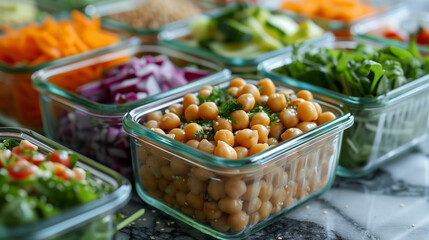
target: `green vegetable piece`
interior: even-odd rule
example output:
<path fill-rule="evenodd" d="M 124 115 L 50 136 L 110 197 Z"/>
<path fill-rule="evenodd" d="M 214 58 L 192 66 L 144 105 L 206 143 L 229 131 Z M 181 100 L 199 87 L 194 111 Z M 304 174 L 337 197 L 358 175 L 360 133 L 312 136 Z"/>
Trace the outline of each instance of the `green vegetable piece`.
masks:
<path fill-rule="evenodd" d="M 255 41 L 261 48 L 262 49 L 267 51 L 270 50 L 274 50 L 279 49 L 283 47 L 283 44 L 278 40 L 269 35 L 265 30 L 263 26 L 257 19 L 253 17 L 248 17 L 250 18 L 247 18 L 246 24 L 252 31 L 255 36 Z"/>
<path fill-rule="evenodd" d="M 267 19 L 266 24 L 266 28 L 265 28 L 269 34 L 273 37 L 277 39 L 282 39 L 286 37 L 287 36 L 295 34 L 298 30 L 299 26 L 295 21 L 290 18 L 286 16 L 280 15 L 272 15 Z"/>
<path fill-rule="evenodd" d="M 218 28 L 221 33 L 225 36 L 225 41 L 227 42 L 242 43 L 250 43 L 253 39 L 253 34 L 251 29 L 235 20 L 231 19 L 227 19 L 219 22 Z"/>
<path fill-rule="evenodd" d="M 310 20 L 307 20 L 300 24 L 300 25 L 298 29 L 295 34 L 286 37 L 285 40 L 286 44 L 292 44 L 296 42 L 300 42 L 311 38 L 315 38 L 320 36 L 324 33 L 323 29 Z"/>
<path fill-rule="evenodd" d="M 373 78 L 372 84 L 370 90 L 371 93 L 374 92 L 379 80 L 383 74 L 384 72 L 381 64 L 371 60 L 364 60 L 361 66 L 358 71 L 360 72 L 358 73 L 366 77 L 371 73 L 373 74 Z"/>
<path fill-rule="evenodd" d="M 3 141 L 3 142 L 0 146 L 0 150 L 2 150 L 7 149 L 12 150 L 14 147 L 19 146 L 19 142 L 15 141 L 17 140 L 11 139 L 7 139 Z"/>

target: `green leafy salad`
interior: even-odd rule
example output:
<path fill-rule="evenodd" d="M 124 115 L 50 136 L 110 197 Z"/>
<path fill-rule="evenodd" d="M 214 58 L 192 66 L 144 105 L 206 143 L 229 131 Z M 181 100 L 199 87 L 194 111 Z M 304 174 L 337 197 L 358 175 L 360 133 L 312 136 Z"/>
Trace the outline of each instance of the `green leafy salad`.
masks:
<path fill-rule="evenodd" d="M 368 45 L 360 44 L 355 49 L 336 49 L 318 48 L 317 51 L 310 49 L 302 51 L 295 47 L 291 63 L 277 69 L 275 71 L 293 78 L 335 91 L 349 96 L 362 97 L 373 97 L 382 95 L 409 82 L 417 79 L 425 75 L 429 72 L 429 59 L 422 59 L 415 47 L 412 44 L 410 50 L 403 49 L 391 46 L 380 49 L 376 49 Z"/>
<path fill-rule="evenodd" d="M 98 180 L 93 179 L 89 177 L 89 173 L 83 169 L 76 166 L 77 157 L 75 154 L 60 150 L 52 152 L 46 155 L 38 151 L 38 147 L 26 140 L 19 142 L 12 139 L 7 139 L 0 146 L 0 225 L 11 227 L 34 222 L 50 217 L 59 213 L 64 210 L 95 200 L 112 191 L 110 187 Z"/>

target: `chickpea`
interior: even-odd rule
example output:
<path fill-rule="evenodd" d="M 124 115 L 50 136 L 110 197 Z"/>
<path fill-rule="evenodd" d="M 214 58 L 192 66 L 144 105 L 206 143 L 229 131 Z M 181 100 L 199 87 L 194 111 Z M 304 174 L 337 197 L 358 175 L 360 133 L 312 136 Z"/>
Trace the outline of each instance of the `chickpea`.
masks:
<path fill-rule="evenodd" d="M 170 130 L 169 134 L 174 134 L 174 139 L 180 142 L 184 142 L 186 138 L 185 133 L 185 131 L 183 129 L 179 128 L 175 128 L 171 130 Z"/>
<path fill-rule="evenodd" d="M 199 112 L 199 107 L 195 104 L 191 104 L 185 109 L 184 114 L 185 119 L 187 122 L 191 121 L 198 120 L 200 119 Z"/>
<path fill-rule="evenodd" d="M 255 224 L 259 222 L 261 219 L 259 212 L 255 212 L 249 215 L 249 221 L 251 224 Z"/>
<path fill-rule="evenodd" d="M 227 195 L 228 196 L 235 199 L 238 198 L 243 195 L 246 191 L 246 185 L 244 181 L 242 180 L 238 180 L 232 179 L 225 182 L 225 191 Z"/>
<path fill-rule="evenodd" d="M 306 101 L 307 100 L 305 100 L 301 98 L 294 98 L 296 99 L 292 99 L 290 100 L 288 105 L 291 106 L 297 106 L 302 103 Z"/>
<path fill-rule="evenodd" d="M 185 161 L 177 159 L 172 159 L 171 163 L 170 161 L 170 166 L 174 174 L 177 175 L 182 176 L 187 175 L 188 171 L 189 173 L 189 166 Z"/>
<path fill-rule="evenodd" d="M 319 117 L 321 113 L 322 115 L 322 109 L 320 105 L 321 104 L 319 104 L 316 102 L 311 102 L 314 106 L 316 108 L 317 114 Z"/>
<path fill-rule="evenodd" d="M 276 88 L 274 84 L 271 79 L 265 78 L 260 80 L 259 80 L 257 84 L 258 87 L 262 87 L 262 90 L 259 92 L 263 95 L 265 95 L 269 96 L 274 93 L 276 92 Z"/>
<path fill-rule="evenodd" d="M 246 201 L 250 201 L 255 198 L 257 198 L 260 192 L 260 182 L 258 181 L 247 186 L 245 194 L 241 196 L 242 199 Z"/>
<path fill-rule="evenodd" d="M 177 202 L 175 198 L 176 197 L 171 196 L 167 194 L 165 194 L 163 198 L 164 202 L 168 204 L 166 205 L 172 206 L 170 207 L 174 207 L 174 206 Z"/>
<path fill-rule="evenodd" d="M 204 222 L 208 219 L 207 218 L 203 210 L 195 210 L 194 214 L 194 218 L 199 222 Z"/>
<path fill-rule="evenodd" d="M 215 177 L 215 176 L 211 171 L 204 169 L 200 167 L 195 167 L 191 169 L 191 174 L 201 181 L 206 181 L 211 178 Z"/>
<path fill-rule="evenodd" d="M 312 101 L 310 102 L 314 101 L 314 100 L 313 96 L 311 92 L 307 90 L 301 90 L 295 95 L 299 98 L 301 98 L 307 101 Z"/>
<path fill-rule="evenodd" d="M 191 207 L 187 206 L 183 207 L 181 207 L 180 211 L 189 216 L 193 216 L 195 212 L 195 209 Z"/>
<path fill-rule="evenodd" d="M 157 133 L 164 135 L 166 135 L 166 133 L 164 132 L 165 131 L 160 128 L 151 128 L 151 130 Z"/>
<path fill-rule="evenodd" d="M 251 127 L 251 130 L 257 130 L 259 138 L 258 139 L 258 143 L 266 143 L 268 139 L 268 135 L 269 133 L 268 129 L 264 126 L 260 124 L 256 124 Z"/>
<path fill-rule="evenodd" d="M 334 120 L 336 117 L 332 112 L 329 111 L 325 112 L 324 112 L 318 116 L 320 117 L 317 120 L 317 124 L 320 125 L 321 125 L 330 121 Z"/>
<path fill-rule="evenodd" d="M 269 126 L 270 122 L 270 119 L 268 115 L 264 112 L 258 112 L 260 113 L 256 113 L 251 119 L 250 123 L 250 127 L 254 126 L 252 125 L 260 124 L 266 127 Z"/>
<path fill-rule="evenodd" d="M 168 180 L 173 180 L 174 173 L 171 168 L 172 167 L 166 166 L 162 166 L 161 169 L 161 173 L 164 178 Z"/>
<path fill-rule="evenodd" d="M 247 112 L 251 110 L 254 107 L 255 103 L 255 99 L 253 95 L 249 93 L 244 93 L 246 94 L 243 94 L 237 98 L 237 103 L 242 104 L 243 108 L 241 109 Z"/>
<path fill-rule="evenodd" d="M 161 161 L 157 160 L 160 158 L 153 156 L 147 158 L 147 165 L 146 165 L 150 170 L 154 176 L 158 177 L 157 178 L 161 177 Z"/>
<path fill-rule="evenodd" d="M 192 147 L 197 148 L 199 147 L 199 143 L 201 143 L 197 140 L 193 139 L 188 141 L 187 140 L 186 144 Z"/>
<path fill-rule="evenodd" d="M 195 195 L 200 195 L 198 194 L 205 193 L 207 190 L 207 184 L 206 186 L 205 182 L 201 181 L 195 177 L 193 176 L 191 176 L 188 178 L 187 185 L 189 188 L 191 193 Z"/>
<path fill-rule="evenodd" d="M 259 212 L 260 218 L 263 219 L 269 216 L 270 215 L 273 208 L 273 206 L 271 202 L 269 201 L 265 201 L 263 202 L 262 202 L 261 206 L 258 212 Z"/>
<path fill-rule="evenodd" d="M 167 195 L 174 196 L 176 195 L 176 190 L 173 182 L 172 182 L 169 184 L 167 183 L 171 182 L 165 179 L 160 179 L 159 182 L 161 182 L 161 180 L 165 180 L 168 185 L 164 187 L 165 186 L 159 186 L 160 189 L 165 189 L 164 191 Z"/>
<path fill-rule="evenodd" d="M 265 105 L 269 98 L 269 96 L 265 95 L 261 95 L 260 97 L 260 101 L 258 102 L 262 105 Z"/>
<path fill-rule="evenodd" d="M 287 107 L 287 103 L 286 99 L 284 95 L 279 93 L 274 93 L 270 95 L 266 104 L 273 112 L 279 112 L 283 110 L 283 109 Z"/>
<path fill-rule="evenodd" d="M 205 102 L 199 106 L 198 113 L 199 115 L 202 119 L 213 120 L 217 119 L 218 114 L 218 110 L 217 105 L 213 102 Z"/>
<path fill-rule="evenodd" d="M 219 209 L 218 204 L 217 202 L 212 201 L 210 202 L 205 202 L 203 208 L 203 210 L 208 219 L 211 219 L 209 220 L 220 218 L 222 215 L 222 211 Z"/>
<path fill-rule="evenodd" d="M 213 128 L 215 133 L 216 132 L 222 129 L 224 129 L 228 130 L 232 132 L 233 130 L 232 126 L 231 121 L 224 118 L 218 118 L 213 124 Z"/>
<path fill-rule="evenodd" d="M 249 118 L 246 112 L 242 110 L 237 110 L 233 112 L 230 116 L 232 120 L 232 124 L 233 130 L 239 130 L 247 128 L 249 125 Z"/>
<path fill-rule="evenodd" d="M 306 101 L 298 105 L 297 111 L 299 119 L 302 121 L 304 121 L 308 122 L 317 120 L 318 117 L 316 108 L 315 107 L 311 102 Z"/>
<path fill-rule="evenodd" d="M 188 205 L 186 201 L 186 196 L 187 194 L 183 192 L 177 192 L 176 195 L 176 200 L 179 205 L 183 207 L 186 207 Z"/>
<path fill-rule="evenodd" d="M 205 139 L 203 139 L 199 144 L 198 149 L 200 149 L 200 150 L 210 154 L 213 154 L 215 147 L 216 146 L 212 144 L 212 143 Z"/>
<path fill-rule="evenodd" d="M 258 133 L 258 131 L 254 130 L 246 129 L 241 130 L 237 131 L 236 136 L 236 143 L 240 146 L 247 147 L 245 148 L 250 148 L 254 145 L 257 144 L 259 138 Z"/>
<path fill-rule="evenodd" d="M 223 141 L 232 147 L 234 146 L 235 141 L 233 133 L 231 131 L 223 129 L 222 129 L 218 131 L 217 131 L 214 137 L 214 139 L 216 142 L 219 141 Z"/>
<path fill-rule="evenodd" d="M 260 182 L 260 191 L 258 196 L 264 203 L 264 201 L 268 201 L 271 198 L 273 190 L 273 185 L 272 187 L 271 183 L 267 183 L 267 182 L 263 180 L 261 181 Z"/>
<path fill-rule="evenodd" d="M 184 110 L 183 105 L 179 103 L 174 103 L 176 104 L 172 104 L 169 108 L 168 106 L 168 111 L 175 114 L 179 116 L 183 114 Z"/>
<path fill-rule="evenodd" d="M 274 207 L 275 206 L 280 206 L 280 208 L 283 204 L 283 202 L 286 198 L 286 191 L 284 187 L 280 187 L 280 188 L 275 189 L 272 196 L 271 200 L 270 200 Z"/>
<path fill-rule="evenodd" d="M 202 87 L 200 88 L 204 90 L 208 90 L 212 91 L 213 89 L 213 87 L 209 85 L 205 85 Z"/>
<path fill-rule="evenodd" d="M 280 114 L 279 118 L 285 128 L 292 128 L 296 126 L 299 122 L 299 119 L 297 111 L 293 109 L 284 109 Z"/>
<path fill-rule="evenodd" d="M 199 99 L 194 95 L 189 93 L 185 95 L 182 103 L 183 105 L 183 109 L 185 109 L 190 105 L 192 104 L 199 105 Z"/>
<path fill-rule="evenodd" d="M 296 126 L 296 127 L 300 129 L 303 132 L 309 131 L 310 130 L 318 126 L 317 125 L 315 122 L 302 122 L 300 123 Z"/>
<path fill-rule="evenodd" d="M 205 97 L 203 98 L 208 98 L 211 94 L 212 91 L 209 89 L 200 89 L 198 96 Z"/>
<path fill-rule="evenodd" d="M 243 207 L 243 211 L 248 213 L 250 214 L 255 212 L 259 210 L 261 206 L 262 202 L 258 197 L 254 197 L 256 198 L 252 198 L 249 202 L 244 202 Z"/>
<path fill-rule="evenodd" d="M 237 159 L 244 158 L 248 156 L 248 149 L 245 147 L 239 146 L 234 148 L 237 153 Z"/>
<path fill-rule="evenodd" d="M 251 84 L 248 84 L 244 85 L 241 91 L 241 95 L 247 93 L 248 93 L 252 94 L 256 102 L 259 102 L 260 98 L 260 93 L 258 89 L 255 85 Z"/>
<path fill-rule="evenodd" d="M 217 145 L 214 151 L 214 155 L 219 157 L 231 159 L 237 159 L 237 154 L 233 148 L 225 142 L 223 141 L 219 141 L 218 140 Z"/>
<path fill-rule="evenodd" d="M 190 123 L 184 128 L 186 139 L 198 139 L 194 136 L 197 132 L 202 131 L 202 127 L 199 124 L 195 123 Z"/>
<path fill-rule="evenodd" d="M 267 150 L 269 147 L 267 143 L 260 143 L 253 145 L 249 150 L 248 155 L 251 156 L 263 151 Z"/>
<path fill-rule="evenodd" d="M 212 199 L 216 201 L 226 196 L 225 189 L 225 183 L 222 181 L 210 180 L 207 190 L 209 195 Z"/>
<path fill-rule="evenodd" d="M 271 125 L 270 124 L 269 136 L 270 138 L 279 139 L 280 135 L 283 133 L 284 129 L 284 127 L 282 123 L 280 122 L 278 122 Z"/>
<path fill-rule="evenodd" d="M 223 216 L 217 219 L 214 219 L 210 221 L 211 226 L 218 231 L 223 232 L 227 232 L 230 228 L 230 227 L 227 222 L 227 215 L 223 214 L 225 215 L 221 215 Z"/>
<path fill-rule="evenodd" d="M 155 128 L 159 128 L 159 122 L 154 120 L 148 120 L 150 121 L 146 122 L 145 127 L 150 128 L 148 129 Z"/>
<path fill-rule="evenodd" d="M 185 177 L 177 176 L 176 176 L 173 181 L 175 187 L 177 191 L 183 192 L 185 193 L 189 192 L 189 189 L 187 185 L 187 181 Z"/>
<path fill-rule="evenodd" d="M 234 98 L 238 98 L 240 95 L 242 87 L 232 87 L 228 88 L 227 92 L 233 96 Z"/>
<path fill-rule="evenodd" d="M 285 89 L 277 92 L 284 95 L 286 99 L 290 99 L 290 97 L 295 95 L 295 92 L 291 89 Z"/>
<path fill-rule="evenodd" d="M 190 191 L 186 196 L 186 202 L 193 208 L 198 209 L 196 210 L 201 210 L 203 209 L 204 201 L 199 195 L 192 194 Z"/>
<path fill-rule="evenodd" d="M 303 133 L 303 131 L 302 131 L 298 128 L 291 128 L 287 129 L 281 136 L 281 139 L 284 141 L 292 138 L 298 136 L 298 135 Z"/>
<path fill-rule="evenodd" d="M 175 135 L 173 134 L 166 134 L 165 136 L 172 139 L 175 139 Z"/>
<path fill-rule="evenodd" d="M 226 213 L 231 214 L 240 212 L 242 209 L 242 200 L 230 198 L 231 197 L 227 197 L 220 200 L 219 199 L 218 205 L 220 210 Z"/>
<path fill-rule="evenodd" d="M 180 119 L 176 114 L 172 113 L 166 113 L 161 119 L 160 123 L 159 125 L 161 129 L 169 131 L 170 130 L 174 128 L 176 128 L 180 126 Z"/>
<path fill-rule="evenodd" d="M 153 111 L 155 112 L 148 113 L 146 119 L 146 121 L 150 121 L 153 120 L 159 122 L 161 121 L 162 115 L 163 117 L 162 111 Z"/>
<path fill-rule="evenodd" d="M 232 79 L 229 84 L 229 87 L 244 87 L 242 86 L 246 85 L 246 83 L 244 79 L 240 78 L 237 77 L 237 78 Z"/>
<path fill-rule="evenodd" d="M 249 217 L 245 212 L 241 211 L 240 212 L 232 214 L 229 215 L 227 221 L 230 226 L 232 231 L 241 231 L 245 229 L 249 222 Z"/>

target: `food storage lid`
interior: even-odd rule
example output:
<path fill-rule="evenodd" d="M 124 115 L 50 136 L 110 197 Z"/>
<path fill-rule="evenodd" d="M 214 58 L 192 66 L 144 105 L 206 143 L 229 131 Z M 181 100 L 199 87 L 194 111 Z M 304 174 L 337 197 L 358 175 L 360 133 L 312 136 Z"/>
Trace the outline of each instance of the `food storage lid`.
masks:
<path fill-rule="evenodd" d="M 202 163 L 214 167 L 228 169 L 242 169 L 241 173 L 246 169 L 262 165 L 279 156 L 295 149 L 301 145 L 307 144 L 314 140 L 322 141 L 326 138 L 344 130 L 352 125 L 353 121 L 353 117 L 341 103 L 326 97 L 319 95 L 314 95 L 323 108 L 328 109 L 335 114 L 337 118 L 327 123 L 317 127 L 294 138 L 257 154 L 245 158 L 233 160 L 219 157 L 201 151 L 197 151 L 192 147 L 151 130 L 143 126 L 140 122 L 145 115 L 153 111 L 165 109 L 172 104 L 182 102 L 185 94 L 198 92 L 199 87 L 192 86 L 188 86 L 183 90 L 181 94 L 149 103 L 132 110 L 126 114 L 123 120 L 123 126 L 125 131 L 135 138 L 148 140 L 156 145 L 160 145 L 167 148 L 174 153 L 181 154 L 193 160 L 197 163 Z M 229 78 L 223 78 L 211 83 L 214 86 L 225 88 L 234 77 Z M 290 88 L 294 88 L 281 82 L 273 80 L 274 84 L 278 87 Z M 256 83 L 256 80 L 247 80 L 245 81 Z"/>
<path fill-rule="evenodd" d="M 349 107 L 381 108 L 387 105 L 392 105 L 406 98 L 410 97 L 417 92 L 423 91 L 429 88 L 429 74 L 390 91 L 385 94 L 375 97 L 360 97 L 350 96 L 328 89 L 289 77 L 279 73 L 274 72 L 275 69 L 286 65 L 292 62 L 292 53 L 287 53 L 265 61 L 258 65 L 258 73 L 263 76 L 270 78 L 289 84 L 294 87 L 306 89 L 314 93 L 320 94 L 344 103 Z M 374 46 L 381 47 L 385 45 L 368 41 L 339 40 L 332 42 L 320 42 L 312 45 L 312 51 L 318 52 L 318 48 L 324 47 L 327 48 L 339 48 L 348 49 L 355 48 L 360 43 L 370 44 Z"/>
<path fill-rule="evenodd" d="M 74 104 L 76 108 L 84 112 L 88 111 L 97 112 L 103 115 L 112 114 L 119 114 L 122 116 L 126 112 L 143 104 L 154 101 L 158 99 L 181 93 L 185 86 L 177 87 L 161 93 L 147 97 L 143 99 L 132 102 L 121 104 L 103 104 L 92 101 L 77 94 L 63 89 L 49 82 L 49 79 L 54 76 L 103 62 L 107 62 L 119 58 L 132 56 L 140 52 L 157 54 L 162 54 L 192 63 L 203 67 L 211 71 L 212 74 L 187 84 L 186 87 L 191 87 L 207 85 L 220 78 L 224 78 L 230 76 L 230 71 L 225 69 L 218 63 L 195 57 L 173 50 L 164 47 L 148 45 L 133 45 L 127 46 L 120 49 L 114 49 L 90 56 L 85 57 L 79 61 L 54 67 L 46 68 L 33 74 L 33 85 L 38 91 L 49 94 L 58 101 L 68 104 Z"/>
<path fill-rule="evenodd" d="M 81 155 L 76 153 L 78 157 L 77 166 L 87 169 L 91 172 L 91 177 L 100 180 L 104 183 L 112 187 L 113 191 L 105 196 L 83 205 L 78 206 L 65 210 L 54 216 L 33 223 L 15 227 L 8 227 L 0 226 L 0 239 L 45 239 L 55 237 L 89 223 L 97 217 L 108 212 L 114 212 L 126 204 L 130 198 L 131 190 L 131 185 L 127 179 L 113 171 Z M 56 150 L 70 150 L 45 137 L 33 131 L 21 128 L 0 128 L 0 141 L 7 139 L 26 140 L 38 146 L 40 151 L 45 152 L 50 152 Z"/>

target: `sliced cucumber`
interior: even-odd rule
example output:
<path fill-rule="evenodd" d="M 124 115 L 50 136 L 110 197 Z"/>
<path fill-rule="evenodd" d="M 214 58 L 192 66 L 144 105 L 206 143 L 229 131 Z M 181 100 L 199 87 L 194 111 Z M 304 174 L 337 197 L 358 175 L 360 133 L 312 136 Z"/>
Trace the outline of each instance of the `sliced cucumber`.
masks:
<path fill-rule="evenodd" d="M 290 18 L 286 16 L 278 15 L 273 15 L 268 18 L 265 26 L 268 33 L 272 36 L 278 39 L 282 39 L 287 36 L 295 34 L 299 28 L 299 26 L 295 21 Z"/>
<path fill-rule="evenodd" d="M 199 40 L 203 40 L 208 39 L 213 35 L 213 24 L 211 24 L 212 22 L 210 18 L 206 16 L 200 16 L 202 17 L 198 17 L 193 23 L 191 27 L 191 33 L 193 37 Z"/>
<path fill-rule="evenodd" d="M 227 19 L 227 20 L 219 22 L 218 29 L 225 37 L 225 41 L 227 42 L 248 43 L 252 41 L 253 39 L 253 32 L 249 28 L 235 20 L 231 19 Z"/>
<path fill-rule="evenodd" d="M 257 8 L 257 9 L 254 14 L 254 16 L 263 26 L 267 21 L 268 19 L 272 17 L 272 15 L 269 10 L 262 8 Z"/>
<path fill-rule="evenodd" d="M 285 42 L 288 44 L 292 44 L 296 42 L 300 42 L 308 39 L 317 37 L 321 36 L 324 32 L 324 30 L 320 27 L 310 20 L 307 20 L 300 24 L 300 25 L 296 33 L 292 35 L 285 38 Z"/>
<path fill-rule="evenodd" d="M 260 23 L 257 19 L 253 17 L 249 17 L 246 22 L 248 27 L 252 30 L 256 37 L 255 42 L 264 50 L 273 50 L 278 49 L 283 47 L 283 44 L 268 34 Z"/>
<path fill-rule="evenodd" d="M 246 44 L 228 43 L 212 42 L 210 45 L 211 50 L 216 53 L 222 56 L 230 58 L 251 58 L 259 55 L 263 53 L 258 45 L 254 44 Z"/>

